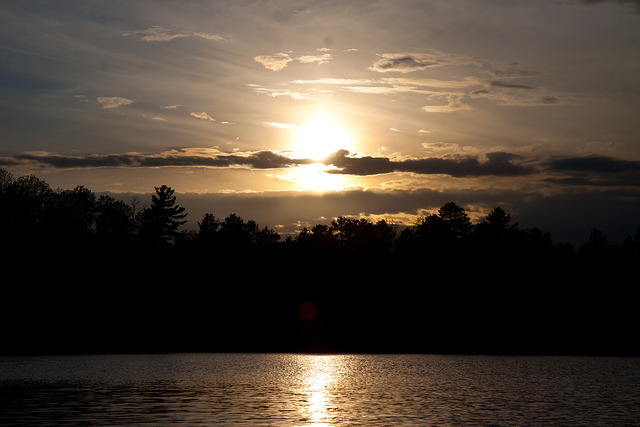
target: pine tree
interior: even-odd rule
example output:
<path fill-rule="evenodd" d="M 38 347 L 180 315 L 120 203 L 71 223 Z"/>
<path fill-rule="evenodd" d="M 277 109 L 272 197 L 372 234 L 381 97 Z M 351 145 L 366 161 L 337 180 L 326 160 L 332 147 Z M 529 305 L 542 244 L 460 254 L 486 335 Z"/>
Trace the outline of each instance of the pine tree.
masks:
<path fill-rule="evenodd" d="M 177 233 L 178 228 L 186 222 L 184 219 L 187 215 L 184 208 L 176 204 L 176 197 L 172 188 L 165 185 L 159 187 L 155 187 L 156 194 L 152 195 L 152 205 L 141 212 L 141 234 L 144 239 L 161 244 L 167 244 L 174 238 Z"/>

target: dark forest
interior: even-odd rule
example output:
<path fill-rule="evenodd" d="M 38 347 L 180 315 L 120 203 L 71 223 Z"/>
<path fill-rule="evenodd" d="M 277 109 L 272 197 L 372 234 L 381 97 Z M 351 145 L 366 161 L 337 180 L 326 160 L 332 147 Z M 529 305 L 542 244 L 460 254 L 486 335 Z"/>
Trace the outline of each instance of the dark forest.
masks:
<path fill-rule="evenodd" d="M 71 190 L 54 189 L 33 175 L 16 178 L 0 168 L 0 220 L 3 336 L 0 342 L 0 354 L 232 351 L 337 353 L 343 352 L 638 355 L 634 347 L 637 321 L 637 268 L 640 257 L 640 227 L 621 244 L 610 244 L 602 232 L 594 228 L 578 249 L 567 243 L 554 243 L 550 231 L 520 227 L 502 207 L 495 207 L 480 222 L 473 224 L 464 209 L 451 201 L 410 228 L 342 216 L 283 239 L 277 232 L 232 213 L 223 219 L 207 213 L 197 223 L 197 229 L 184 230 L 186 212 L 171 186 L 159 186 L 145 206 L 96 194 L 81 185 Z"/>

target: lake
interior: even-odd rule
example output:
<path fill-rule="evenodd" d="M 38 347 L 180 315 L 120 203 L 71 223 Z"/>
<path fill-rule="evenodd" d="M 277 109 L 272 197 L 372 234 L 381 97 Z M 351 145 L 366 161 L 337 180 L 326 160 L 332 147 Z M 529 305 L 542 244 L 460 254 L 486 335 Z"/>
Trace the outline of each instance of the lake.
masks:
<path fill-rule="evenodd" d="M 640 358 L 546 356 L 378 355 L 232 354 L 202 353 L 179 354 L 0 357 L 0 426 L 320 426 L 528 425 L 617 426 L 640 424 Z"/>

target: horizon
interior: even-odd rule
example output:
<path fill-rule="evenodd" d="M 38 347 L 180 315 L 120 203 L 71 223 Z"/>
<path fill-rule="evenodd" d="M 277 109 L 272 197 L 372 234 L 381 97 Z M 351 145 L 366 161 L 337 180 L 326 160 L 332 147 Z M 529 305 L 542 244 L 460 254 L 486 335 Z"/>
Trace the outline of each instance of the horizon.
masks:
<path fill-rule="evenodd" d="M 233 213 L 285 234 L 344 216 L 409 226 L 451 200 L 465 209 L 474 222 L 497 206 L 504 208 L 521 227 L 537 227 L 552 234 L 554 243 L 584 244 L 592 228 L 600 229 L 614 245 L 636 232 L 640 215 L 640 81 L 640 31 L 640 3 L 634 1 L 493 2 L 484 5 L 474 1 L 312 2 L 286 0 L 274 2 L 110 2 L 72 1 L 44 6 L 36 2 L 4 3 L 0 6 L 0 130 L 0 166 L 17 177 L 33 173 L 57 189 L 84 186 L 97 194 L 108 193 L 120 197 L 151 195 L 155 186 L 172 186 L 192 225 L 208 212 L 221 219 Z"/>

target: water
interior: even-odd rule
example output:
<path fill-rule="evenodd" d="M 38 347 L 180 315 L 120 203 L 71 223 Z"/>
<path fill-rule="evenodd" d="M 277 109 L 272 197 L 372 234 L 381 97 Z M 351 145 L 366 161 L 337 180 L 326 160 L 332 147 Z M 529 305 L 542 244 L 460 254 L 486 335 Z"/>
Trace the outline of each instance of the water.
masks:
<path fill-rule="evenodd" d="M 569 425 L 573 426 L 640 425 L 640 358 L 406 355 L 208 354 L 197 354 L 0 357 L 0 426 L 260 426 L 324 426 L 526 425 L 531 426 Z"/>

